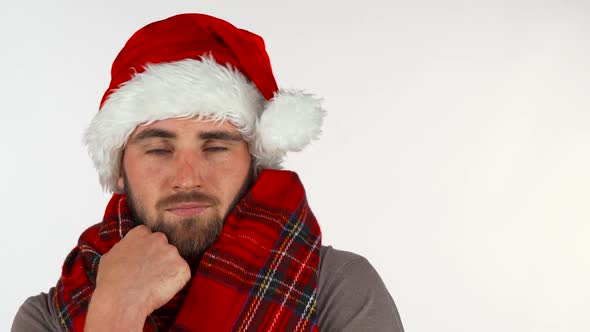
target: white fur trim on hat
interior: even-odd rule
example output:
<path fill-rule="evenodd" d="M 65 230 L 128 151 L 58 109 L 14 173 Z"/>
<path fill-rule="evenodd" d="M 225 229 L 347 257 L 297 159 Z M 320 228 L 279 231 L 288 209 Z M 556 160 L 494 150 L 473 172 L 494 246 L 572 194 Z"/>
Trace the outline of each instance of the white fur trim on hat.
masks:
<path fill-rule="evenodd" d="M 229 121 L 235 125 L 249 144 L 257 169 L 268 168 L 279 168 L 286 151 L 298 151 L 319 135 L 324 113 L 320 106 L 320 101 L 312 96 L 298 92 L 278 92 L 272 100 L 267 103 L 254 84 L 235 68 L 221 65 L 208 55 L 199 60 L 189 59 L 168 63 L 152 64 L 147 65 L 144 71 L 135 75 L 110 94 L 86 131 L 84 140 L 99 175 L 100 183 L 107 192 L 121 192 L 117 185 L 120 172 L 121 153 L 130 135 L 138 126 L 169 118 L 190 118 L 196 116 L 202 116 L 212 120 Z"/>
<path fill-rule="evenodd" d="M 264 160 L 269 164 L 280 164 L 287 151 L 300 151 L 313 140 L 319 138 L 325 112 L 321 107 L 321 100 L 312 95 L 299 91 L 279 91 L 266 106 L 257 127 L 256 142 L 256 151 L 252 153 L 260 160 Z"/>

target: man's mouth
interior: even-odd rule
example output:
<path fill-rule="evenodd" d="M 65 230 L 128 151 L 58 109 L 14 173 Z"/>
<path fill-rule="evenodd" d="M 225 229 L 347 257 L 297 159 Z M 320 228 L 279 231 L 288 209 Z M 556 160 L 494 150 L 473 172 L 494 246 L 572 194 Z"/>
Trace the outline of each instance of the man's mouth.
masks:
<path fill-rule="evenodd" d="M 171 207 L 165 210 L 167 211 L 181 217 L 187 217 L 196 216 L 202 213 L 206 208 L 211 206 L 206 204 L 200 203 L 181 203 L 183 204 L 178 204 Z"/>

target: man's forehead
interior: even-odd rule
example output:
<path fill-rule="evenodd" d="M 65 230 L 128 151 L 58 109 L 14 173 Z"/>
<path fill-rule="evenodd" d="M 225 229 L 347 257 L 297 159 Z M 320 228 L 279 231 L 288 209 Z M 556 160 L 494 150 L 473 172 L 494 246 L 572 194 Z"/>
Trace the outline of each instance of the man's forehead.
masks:
<path fill-rule="evenodd" d="M 147 123 L 141 124 L 134 130 L 130 136 L 132 138 L 145 131 L 156 129 L 174 133 L 186 131 L 191 131 L 196 133 L 210 131 L 226 131 L 232 133 L 239 134 L 239 130 L 234 124 L 229 121 L 215 120 L 205 117 L 193 117 L 191 118 L 171 118 L 159 120 Z"/>

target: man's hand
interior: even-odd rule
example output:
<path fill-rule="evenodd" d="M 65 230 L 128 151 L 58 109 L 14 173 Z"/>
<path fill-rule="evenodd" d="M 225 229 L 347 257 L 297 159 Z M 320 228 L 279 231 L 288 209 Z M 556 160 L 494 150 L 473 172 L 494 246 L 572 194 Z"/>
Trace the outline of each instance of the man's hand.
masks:
<path fill-rule="evenodd" d="M 99 265 L 95 290 L 90 303 L 86 322 L 85 331 L 96 331 L 109 330 L 106 325 L 114 327 L 118 330 L 133 331 L 141 331 L 146 317 L 155 310 L 165 304 L 179 291 L 184 287 L 191 277 L 189 265 L 179 254 L 176 248 L 168 243 L 166 236 L 159 232 L 152 233 L 146 226 L 140 225 L 129 231 L 124 238 L 102 257 Z"/>

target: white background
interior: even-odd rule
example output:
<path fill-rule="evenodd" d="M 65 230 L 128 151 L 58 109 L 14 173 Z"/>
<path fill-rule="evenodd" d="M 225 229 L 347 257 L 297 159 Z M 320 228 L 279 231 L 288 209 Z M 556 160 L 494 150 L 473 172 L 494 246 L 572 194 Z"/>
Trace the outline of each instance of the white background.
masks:
<path fill-rule="evenodd" d="M 365 255 L 379 271 L 396 302 L 407 331 L 590 331 L 590 153 L 590 6 L 588 1 L 417 1 L 370 0 L 360 1 L 171 1 L 22 1 L 2 1 L 0 18 L 0 141 L 2 145 L 0 181 L 0 211 L 2 219 L 0 330 L 8 330 L 17 308 L 27 297 L 49 289 L 59 278 L 62 262 L 84 229 L 100 220 L 108 197 L 100 191 L 96 174 L 80 138 L 95 112 L 108 81 L 111 62 L 131 33 L 149 22 L 182 12 L 205 12 L 264 36 L 279 85 L 315 92 L 324 97 L 328 114 L 322 139 L 300 154 L 291 155 L 287 165 L 302 176 L 311 205 L 323 229 L 324 243 Z"/>

